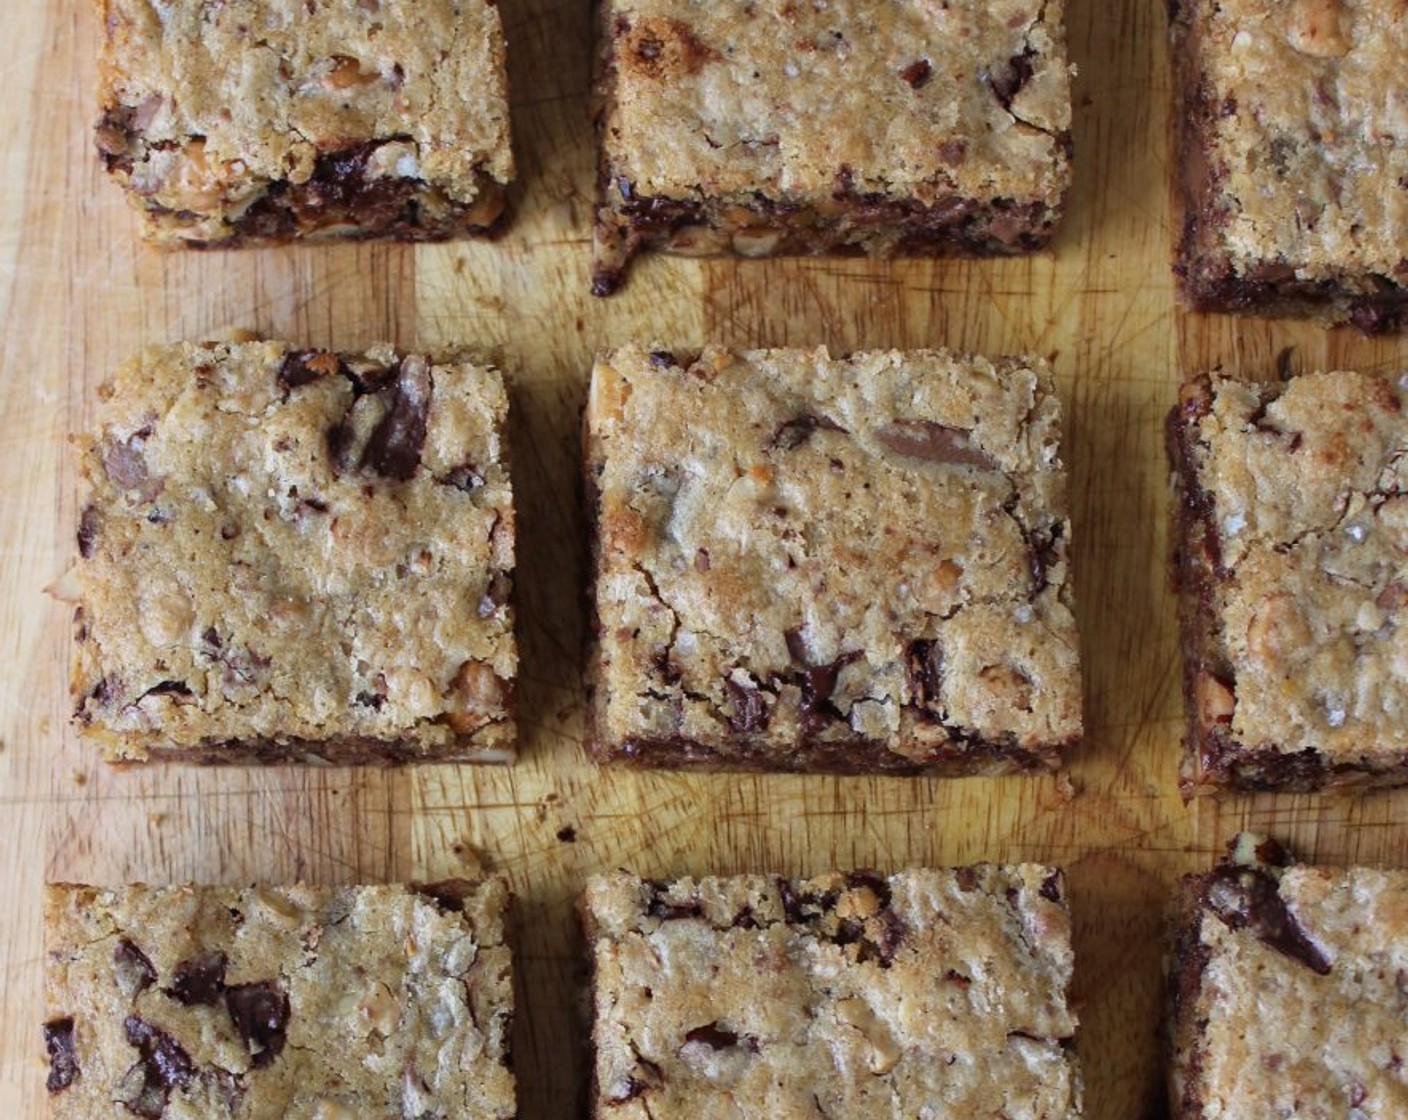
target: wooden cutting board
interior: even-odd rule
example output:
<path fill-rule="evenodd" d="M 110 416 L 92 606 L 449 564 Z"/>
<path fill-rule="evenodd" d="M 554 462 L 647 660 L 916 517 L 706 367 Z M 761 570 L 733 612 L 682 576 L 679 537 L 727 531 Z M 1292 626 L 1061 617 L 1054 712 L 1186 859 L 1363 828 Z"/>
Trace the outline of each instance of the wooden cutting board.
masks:
<path fill-rule="evenodd" d="M 135 219 L 99 171 L 89 143 L 97 21 L 82 0 L 8 0 L 0 9 L 6 64 L 0 71 L 0 291 L 4 312 L 0 509 L 0 1117 L 42 1113 L 40 889 L 43 882 L 316 880 L 342 882 L 450 876 L 486 868 L 507 873 L 517 892 L 522 1012 L 515 1047 L 525 1118 L 573 1117 L 583 1079 L 579 954 L 571 902 L 588 872 L 623 865 L 649 875 L 1041 860 L 1069 868 L 1078 964 L 1075 985 L 1091 1118 L 1149 1120 L 1162 1111 L 1157 1031 L 1163 917 L 1177 874 L 1206 865 L 1240 827 L 1274 832 L 1311 859 L 1408 864 L 1408 795 L 1260 797 L 1182 806 L 1175 787 L 1181 719 L 1174 604 L 1168 581 L 1168 487 L 1161 429 L 1181 372 L 1216 365 L 1269 376 L 1284 353 L 1293 367 L 1392 367 L 1408 359 L 1408 345 L 1303 325 L 1186 315 L 1176 309 L 1170 280 L 1164 12 L 1159 0 L 1069 0 L 1071 53 L 1077 63 L 1076 178 L 1067 221 L 1049 254 L 991 262 L 643 262 L 622 294 L 604 303 L 587 295 L 592 146 L 586 99 L 591 31 L 586 0 L 500 0 L 509 33 L 521 183 L 514 227 L 500 242 L 421 248 L 370 246 L 165 256 L 137 245 Z M 647 775 L 593 769 L 580 753 L 583 554 L 576 427 L 592 351 L 634 337 L 670 344 L 827 344 L 836 349 L 927 345 L 1050 356 L 1067 410 L 1066 458 L 1073 475 L 1076 582 L 1084 652 L 1087 737 L 1065 779 L 962 780 Z M 432 767 L 405 770 L 104 768 L 68 725 L 69 610 L 41 593 L 69 562 L 77 489 L 66 433 L 89 422 L 96 384 L 142 342 L 204 336 L 238 326 L 318 346 L 470 344 L 493 352 L 516 379 L 513 449 L 520 511 L 523 760 L 512 770 Z"/>

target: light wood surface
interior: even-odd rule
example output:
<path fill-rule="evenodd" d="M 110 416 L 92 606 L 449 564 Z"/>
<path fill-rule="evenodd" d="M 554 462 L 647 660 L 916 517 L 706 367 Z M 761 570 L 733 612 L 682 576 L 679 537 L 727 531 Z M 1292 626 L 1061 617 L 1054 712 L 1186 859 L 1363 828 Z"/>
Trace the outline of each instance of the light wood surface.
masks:
<path fill-rule="evenodd" d="M 95 18 L 82 0 L 9 0 L 1 6 L 0 298 L 4 316 L 0 467 L 0 1117 L 41 1116 L 44 1066 L 38 1042 L 42 881 L 374 880 L 445 876 L 484 867 L 508 873 L 517 892 L 522 1009 L 516 1047 L 524 1117 L 575 1116 L 582 1080 L 579 958 L 571 902 L 587 872 L 622 864 L 652 875 L 1034 859 L 1065 864 L 1070 874 L 1089 1116 L 1103 1120 L 1150 1120 L 1162 1112 L 1156 1032 L 1163 914 L 1177 874 L 1205 865 L 1240 826 L 1275 832 L 1311 859 L 1408 863 L 1408 794 L 1242 798 L 1182 806 L 1175 785 L 1181 718 L 1173 599 L 1168 585 L 1167 480 L 1161 430 L 1180 372 L 1216 364 L 1268 376 L 1287 347 L 1293 368 L 1397 365 L 1408 347 L 1306 325 L 1191 316 L 1175 310 L 1169 270 L 1164 16 L 1162 0 L 1069 0 L 1071 49 L 1077 65 L 1076 180 L 1066 224 L 1049 254 L 1004 262 L 643 262 L 622 295 L 603 303 L 587 295 L 592 150 L 586 102 L 591 14 L 586 0 L 500 0 L 508 28 L 521 178 L 513 230 L 497 244 L 328 248 L 165 256 L 138 246 L 134 219 L 90 152 Z M 1076 579 L 1084 655 L 1087 738 L 1064 779 L 937 780 L 649 775 L 592 769 L 580 756 L 583 545 L 576 476 L 577 419 L 593 349 L 638 336 L 673 344 L 828 344 L 837 349 L 944 344 L 961 349 L 1048 354 L 1055 363 L 1067 412 L 1066 457 L 1073 474 Z M 41 594 L 71 557 L 77 488 L 66 433 L 88 423 L 95 385 L 141 342 L 212 334 L 235 326 L 311 345 L 467 343 L 492 350 L 516 377 L 514 455 L 520 510 L 523 759 L 515 769 L 105 769 L 68 724 L 69 609 Z"/>

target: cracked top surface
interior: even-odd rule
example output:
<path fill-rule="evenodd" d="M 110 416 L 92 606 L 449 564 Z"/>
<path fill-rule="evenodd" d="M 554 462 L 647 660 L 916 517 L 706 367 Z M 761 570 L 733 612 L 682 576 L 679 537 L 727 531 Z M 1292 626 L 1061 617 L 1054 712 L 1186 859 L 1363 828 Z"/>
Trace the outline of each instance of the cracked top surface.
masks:
<path fill-rule="evenodd" d="M 509 598 L 514 560 L 514 513 L 502 430 L 508 403 L 499 372 L 456 359 L 440 362 L 378 346 L 361 355 L 290 350 L 280 342 L 154 346 L 124 365 L 104 389 L 96 433 L 79 441 L 81 470 L 91 491 L 79 525 L 81 610 L 74 678 L 79 720 L 117 758 L 143 758 L 149 751 L 219 760 L 224 743 L 361 742 L 395 745 L 404 757 L 505 757 L 514 743 L 509 701 L 517 660 Z"/>
<path fill-rule="evenodd" d="M 1197 139 L 1213 179 L 1213 203 L 1219 210 L 1217 241 L 1240 272 L 1254 272 L 1265 263 L 1288 265 L 1301 280 L 1367 272 L 1400 277 L 1408 252 L 1408 84 L 1401 61 L 1408 52 L 1408 13 L 1397 0 L 1178 0 L 1181 13 L 1175 28 L 1190 53 L 1191 82 L 1213 107 Z"/>
<path fill-rule="evenodd" d="M 106 30 L 100 62 L 100 98 L 104 120 L 128 126 L 136 139 L 129 178 L 133 189 L 168 209 L 208 213 L 217 194 L 235 208 L 273 181 L 305 182 L 319 155 L 374 140 L 403 139 L 382 172 L 426 180 L 460 202 L 472 201 L 479 192 L 481 170 L 502 183 L 513 179 L 504 40 L 498 9 L 486 0 L 329 0 L 317 5 L 298 0 L 97 0 Z"/>
<path fill-rule="evenodd" d="M 851 1120 L 881 1116 L 1004 1116 L 1016 1120 L 1072 1120 L 1080 1115 L 1079 1075 L 1067 1047 L 1077 1024 L 1066 1003 L 1072 958 L 1061 874 L 1037 865 L 981 866 L 955 870 L 910 870 L 892 876 L 832 874 L 802 881 L 759 876 L 649 883 L 623 872 L 589 879 L 582 907 L 594 965 L 595 1116 L 637 1120 L 707 1116 L 728 1120 L 757 1116 Z"/>
<path fill-rule="evenodd" d="M 1220 630 L 1214 645 L 1226 662 L 1211 668 L 1226 676 L 1231 692 L 1230 730 L 1239 743 L 1287 752 L 1311 748 L 1343 761 L 1408 750 L 1408 630 L 1398 619 L 1408 602 L 1408 420 L 1402 411 L 1403 380 L 1336 371 L 1302 375 L 1280 384 L 1254 384 L 1214 375 L 1210 407 L 1197 423 L 1197 481 L 1209 497 L 1221 568 L 1213 582 L 1213 616 Z"/>
<path fill-rule="evenodd" d="M 210 1120 L 221 1117 L 347 1120 L 454 1115 L 480 1120 L 505 1120 L 515 1115 L 513 1076 L 507 1065 L 514 1003 L 503 924 L 509 894 L 500 880 L 478 884 L 456 881 L 420 888 L 401 886 L 224 888 L 131 886 L 116 890 L 59 884 L 46 890 L 46 1041 L 50 1055 L 49 1091 L 55 1120 L 98 1120 L 129 1114 L 154 1120 Z"/>
<path fill-rule="evenodd" d="M 1196 1111 L 1175 1113 L 1182 1120 L 1234 1120 L 1254 1116 L 1346 1117 L 1350 1120 L 1386 1120 L 1408 1114 L 1408 1083 L 1403 1070 L 1408 993 L 1408 874 L 1359 867 L 1341 870 L 1298 867 L 1203 877 L 1208 903 L 1185 919 L 1196 923 L 1192 946 L 1206 958 L 1200 984 L 1184 1025 L 1206 1024 L 1182 1035 L 1177 1056 L 1178 1094 L 1202 1104 Z"/>
<path fill-rule="evenodd" d="M 856 743 L 860 769 L 877 749 L 919 762 L 971 752 L 976 761 L 1010 747 L 1034 751 L 1074 740 L 1081 728 L 1076 632 L 1070 605 L 1065 472 L 1058 455 L 1059 405 L 1044 363 L 959 357 L 942 351 L 870 352 L 833 359 L 824 349 L 734 352 L 712 346 L 688 364 L 634 345 L 600 357 L 594 371 L 587 409 L 589 482 L 598 493 L 596 599 L 599 633 L 594 666 L 596 736 L 608 748 L 635 738 L 719 745 L 743 739 L 778 757 L 807 743 Z"/>
<path fill-rule="evenodd" d="M 839 192 L 932 202 L 956 194 L 966 198 L 1060 199 L 1069 177 L 1070 69 L 1066 63 L 1063 0 L 834 0 L 826 4 L 769 0 L 609 0 L 602 13 L 607 42 L 605 151 L 610 174 L 630 180 L 637 195 L 680 199 L 760 191 L 769 199 L 828 203 Z"/>

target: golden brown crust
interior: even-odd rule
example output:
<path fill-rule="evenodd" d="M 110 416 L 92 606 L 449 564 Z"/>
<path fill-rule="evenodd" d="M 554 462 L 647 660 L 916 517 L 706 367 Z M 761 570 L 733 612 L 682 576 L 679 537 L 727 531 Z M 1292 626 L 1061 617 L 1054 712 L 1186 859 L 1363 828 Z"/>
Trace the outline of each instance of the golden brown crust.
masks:
<path fill-rule="evenodd" d="M 1180 490 L 1182 601 L 1190 732 L 1185 788 L 1194 793 L 1226 784 L 1242 788 L 1312 788 L 1334 784 L 1396 784 L 1408 779 L 1408 633 L 1397 620 L 1408 599 L 1408 510 L 1402 478 L 1408 430 L 1398 381 L 1381 376 L 1339 372 L 1303 375 L 1285 383 L 1255 384 L 1220 375 L 1203 376 L 1187 384 L 1171 430 Z"/>
<path fill-rule="evenodd" d="M 597 638 L 589 666 L 596 750 L 604 756 L 660 765 L 709 765 L 747 768 L 969 772 L 1053 764 L 1081 730 L 1077 637 L 1071 609 L 1065 472 L 1059 457 L 1059 406 L 1047 369 L 1039 362 L 966 358 L 940 351 L 864 352 L 834 359 L 824 350 L 733 351 L 714 346 L 684 359 L 634 346 L 603 355 L 596 364 L 587 409 L 588 488 L 595 498 Z"/>
<path fill-rule="evenodd" d="M 1204 1120 L 1256 1116 L 1390 1117 L 1406 1114 L 1408 1091 L 1402 1076 L 1404 979 L 1408 972 L 1408 874 L 1360 867 L 1343 870 L 1268 865 L 1231 860 L 1205 876 L 1190 876 L 1184 881 L 1173 982 L 1171 1089 L 1175 1120 Z M 1236 846 L 1250 850 L 1256 838 L 1241 837 Z"/>
<path fill-rule="evenodd" d="M 484 0 L 305 4 L 302 0 L 225 0 L 217 5 L 188 0 L 156 5 L 140 0 L 99 0 L 105 34 L 100 62 L 100 118 L 95 139 L 107 165 L 145 215 L 147 236 L 163 245 L 206 245 L 341 236 L 440 237 L 492 228 L 503 208 L 503 188 L 515 175 L 510 140 L 504 37 L 497 6 Z"/>
<path fill-rule="evenodd" d="M 628 1120 L 768 1116 L 784 1120 L 822 1115 L 842 1120 L 879 1116 L 1000 1115 L 1016 1120 L 1073 1120 L 1080 1115 L 1080 1074 L 1068 1047 L 1076 1026 L 1066 995 L 1073 964 L 1061 873 L 1036 865 L 1002 868 L 984 865 L 951 871 L 911 870 L 888 877 L 862 873 L 795 880 L 759 875 L 652 883 L 622 872 L 590 879 L 581 905 L 595 972 L 593 1116 Z"/>
<path fill-rule="evenodd" d="M 222 888 L 130 886 L 114 890 L 58 884 L 46 889 L 46 1035 L 50 1043 L 50 1108 L 56 1120 L 97 1120 L 115 1115 L 228 1117 L 285 1116 L 322 1120 L 439 1115 L 508 1120 L 515 1115 L 515 1086 L 508 1060 L 514 1001 L 504 921 L 509 895 L 501 880 L 408 886 Z"/>
<path fill-rule="evenodd" d="M 81 601 L 74 678 L 78 720 L 115 761 L 159 756 L 197 761 L 507 759 L 512 757 L 511 693 L 517 665 L 510 594 L 514 559 L 514 513 L 503 432 L 508 402 L 499 372 L 456 358 L 439 361 L 378 346 L 360 355 L 291 350 L 281 342 L 155 346 L 122 367 L 104 393 L 96 433 L 80 441 L 82 470 L 91 491 L 79 527 Z"/>
<path fill-rule="evenodd" d="M 601 5 L 599 74 L 601 185 L 595 280 L 600 295 L 614 287 L 629 256 L 641 244 L 694 255 L 732 252 L 747 256 L 838 251 L 871 253 L 1009 252 L 1039 247 L 1051 236 L 1069 182 L 1070 68 L 1066 62 L 1063 0 L 968 1 L 939 5 L 867 0 L 835 0 L 823 6 L 770 0 L 702 5 L 685 0 L 609 0 Z"/>
<path fill-rule="evenodd" d="M 1405 94 L 1401 60 L 1408 47 L 1408 23 L 1394 0 L 1177 0 L 1172 4 L 1178 123 L 1183 135 L 1184 230 L 1179 267 L 1185 293 L 1197 308 L 1272 314 L 1307 314 L 1380 332 L 1400 325 L 1408 296 L 1408 121 L 1401 109 Z"/>

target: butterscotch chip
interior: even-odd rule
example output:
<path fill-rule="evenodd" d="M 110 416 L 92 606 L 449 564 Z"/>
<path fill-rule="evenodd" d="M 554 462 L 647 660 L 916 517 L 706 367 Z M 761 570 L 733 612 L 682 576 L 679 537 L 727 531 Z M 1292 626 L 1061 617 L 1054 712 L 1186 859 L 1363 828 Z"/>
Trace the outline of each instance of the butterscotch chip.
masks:
<path fill-rule="evenodd" d="M 760 875 L 653 882 L 622 872 L 590 879 L 580 906 L 593 970 L 593 1117 L 670 1120 L 711 1116 L 868 1120 L 873 1117 L 1001 1116 L 1016 1120 L 1076 1120 L 1081 1114 L 1081 1077 L 1070 1047 L 1077 1025 L 1067 999 L 1073 960 L 1062 874 L 1047 867 L 983 865 L 956 870 L 911 870 L 887 877 L 867 873 L 833 874 L 802 880 Z"/>
<path fill-rule="evenodd" d="M 126 887 L 49 886 L 46 896 L 46 1022 L 50 1114 L 57 1120 L 107 1120 L 114 1117 L 172 1118 L 302 1117 L 308 1120 L 388 1120 L 432 1116 L 509 1120 L 516 1115 L 514 1078 L 509 1063 L 514 1001 L 504 924 L 509 895 L 502 881 L 451 881 L 426 886 Z"/>
<path fill-rule="evenodd" d="M 514 561 L 514 512 L 503 434 L 508 402 L 499 372 L 459 358 L 439 359 L 377 347 L 360 354 L 290 349 L 280 342 L 153 347 L 122 367 L 105 389 L 96 432 L 80 441 L 82 471 L 90 490 L 78 526 L 80 604 L 73 680 L 78 724 L 113 760 L 268 761 L 510 760 L 513 753 L 512 689 L 517 661 L 510 596 Z"/>
<path fill-rule="evenodd" d="M 602 355 L 594 369 L 586 414 L 587 476 L 595 530 L 595 643 L 589 659 L 593 750 L 597 757 L 651 766 L 956 774 L 1054 766 L 1081 731 L 1079 667 L 1070 575 L 1066 477 L 1059 453 L 1059 405 L 1047 366 L 1034 360 L 966 358 L 940 351 L 865 352 L 834 359 L 824 350 L 733 351 L 715 347 L 683 357 L 633 346 Z"/>
<path fill-rule="evenodd" d="M 218 4 L 193 0 L 98 0 L 104 35 L 100 60 L 99 118 L 95 137 L 100 157 L 144 218 L 146 237 L 161 245 L 203 247 L 278 243 L 296 239 L 388 237 L 419 241 L 488 232 L 500 222 L 506 185 L 513 179 L 504 37 L 498 7 L 489 0 L 222 0 Z"/>
<path fill-rule="evenodd" d="M 1401 379 L 1337 371 L 1259 385 L 1219 374 L 1200 376 L 1187 383 L 1169 425 L 1179 493 L 1179 567 L 1189 729 L 1183 773 L 1184 794 L 1223 789 L 1313 789 L 1325 786 L 1398 784 L 1408 780 L 1408 629 L 1400 625 L 1408 579 L 1408 469 L 1403 462 L 1408 430 Z"/>

